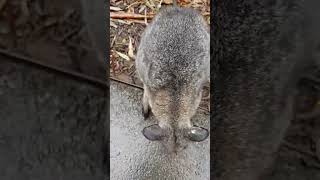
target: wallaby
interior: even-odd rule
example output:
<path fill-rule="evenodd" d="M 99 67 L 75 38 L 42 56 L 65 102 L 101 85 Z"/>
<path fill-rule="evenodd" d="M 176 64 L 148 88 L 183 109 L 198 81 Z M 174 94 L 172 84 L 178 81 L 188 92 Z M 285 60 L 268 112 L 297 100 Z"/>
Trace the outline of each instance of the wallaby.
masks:
<path fill-rule="evenodd" d="M 137 72 L 144 86 L 143 103 L 143 113 L 146 119 L 151 109 L 159 124 L 152 125 L 143 129 L 143 135 L 148 139 L 152 141 L 160 140 L 165 143 L 169 150 L 177 150 L 186 140 L 197 141 L 203 141 L 208 137 L 209 133 L 207 129 L 195 126 L 191 123 L 191 119 L 194 115 L 200 103 L 204 83 L 208 82 L 210 77 L 210 36 L 208 28 L 202 16 L 196 10 L 178 7 L 174 0 L 174 5 L 160 10 L 153 20 L 148 26 L 142 36 L 137 54 L 136 65 Z"/>
<path fill-rule="evenodd" d="M 212 71 L 216 76 L 210 81 L 214 84 L 212 121 L 213 133 L 211 137 L 213 146 L 212 153 L 214 161 L 211 172 L 214 180 L 254 180 L 271 179 L 267 177 L 272 169 L 272 165 L 290 122 L 294 115 L 294 98 L 296 94 L 296 84 L 307 67 L 316 65 L 320 60 L 316 55 L 320 50 L 319 22 L 320 12 L 316 9 L 320 3 L 316 0 L 303 1 L 297 0 L 254 0 L 250 1 L 234 0 L 217 0 L 212 6 L 212 12 L 214 12 L 212 28 L 213 32 L 212 37 L 214 39 L 212 55 Z"/>

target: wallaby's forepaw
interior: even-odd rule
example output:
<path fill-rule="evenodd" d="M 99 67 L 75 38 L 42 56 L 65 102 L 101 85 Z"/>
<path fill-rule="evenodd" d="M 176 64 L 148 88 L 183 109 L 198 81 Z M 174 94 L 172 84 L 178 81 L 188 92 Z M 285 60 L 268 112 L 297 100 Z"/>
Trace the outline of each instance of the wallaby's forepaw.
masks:
<path fill-rule="evenodd" d="M 145 120 L 146 119 L 150 116 L 150 110 L 149 106 L 145 107 L 146 106 L 142 106 L 142 112 Z"/>

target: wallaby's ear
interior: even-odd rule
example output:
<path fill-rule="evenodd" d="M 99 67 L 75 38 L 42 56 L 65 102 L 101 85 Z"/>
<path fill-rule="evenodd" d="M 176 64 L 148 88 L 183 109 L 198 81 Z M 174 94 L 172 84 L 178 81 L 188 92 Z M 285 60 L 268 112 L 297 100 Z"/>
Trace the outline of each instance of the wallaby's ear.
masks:
<path fill-rule="evenodd" d="M 155 124 L 144 128 L 142 132 L 143 134 L 148 140 L 153 141 L 158 141 L 163 140 L 163 139 L 165 136 L 166 135 L 164 130 L 157 124 Z"/>
<path fill-rule="evenodd" d="M 192 128 L 188 129 L 187 134 L 187 138 L 192 141 L 199 142 L 204 141 L 209 135 L 209 131 L 206 129 L 201 127 L 193 126 Z"/>

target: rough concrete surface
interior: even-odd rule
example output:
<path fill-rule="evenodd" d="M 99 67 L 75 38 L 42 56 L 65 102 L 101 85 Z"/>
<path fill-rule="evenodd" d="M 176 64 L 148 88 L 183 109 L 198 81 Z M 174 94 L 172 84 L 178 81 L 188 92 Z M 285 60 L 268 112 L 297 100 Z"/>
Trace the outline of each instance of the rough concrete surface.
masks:
<path fill-rule="evenodd" d="M 142 92 L 140 89 L 132 88 L 122 84 L 112 82 L 110 88 L 110 163 L 110 178 L 113 180 L 145 180 L 150 179 L 155 180 L 159 179 L 178 180 L 201 180 L 210 179 L 210 148 L 209 139 L 199 143 L 190 143 L 187 149 L 176 155 L 168 155 L 162 145 L 158 142 L 152 142 L 145 139 L 141 132 L 144 127 L 156 123 L 155 119 L 144 120 L 141 111 L 141 102 Z M 209 128 L 209 115 L 198 112 L 193 119 L 198 119 L 193 123 Z"/>
<path fill-rule="evenodd" d="M 101 180 L 104 176 L 104 165 L 103 161 L 105 154 L 104 147 L 105 149 L 104 137 L 106 130 L 103 123 L 106 119 L 107 98 L 104 90 L 72 79 L 22 64 L 11 62 L 0 56 L 0 180 L 68 180 L 72 179 L 83 180 Z"/>

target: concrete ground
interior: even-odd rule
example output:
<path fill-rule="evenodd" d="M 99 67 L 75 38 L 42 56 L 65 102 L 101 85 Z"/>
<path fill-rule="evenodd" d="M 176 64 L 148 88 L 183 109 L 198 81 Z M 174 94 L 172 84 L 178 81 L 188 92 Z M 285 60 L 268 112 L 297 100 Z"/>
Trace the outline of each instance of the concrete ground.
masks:
<path fill-rule="evenodd" d="M 201 180 L 210 179 L 210 149 L 209 138 L 202 142 L 198 143 L 190 143 L 187 149 L 175 156 L 171 156 L 167 154 L 159 142 L 152 142 L 145 139 L 141 132 L 144 127 L 156 123 L 155 119 L 148 120 L 144 120 L 141 111 L 141 104 L 142 90 L 114 82 L 111 82 L 110 93 L 111 97 L 110 102 L 110 158 L 111 174 L 110 176 L 112 180 L 155 180 L 159 179 L 178 180 Z M 196 124 L 209 128 L 209 115 L 199 111 L 194 118 Z"/>

